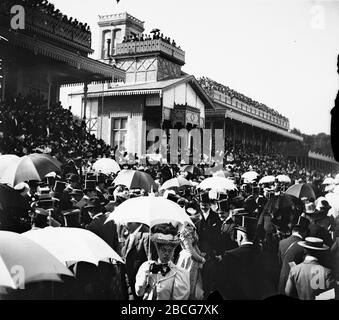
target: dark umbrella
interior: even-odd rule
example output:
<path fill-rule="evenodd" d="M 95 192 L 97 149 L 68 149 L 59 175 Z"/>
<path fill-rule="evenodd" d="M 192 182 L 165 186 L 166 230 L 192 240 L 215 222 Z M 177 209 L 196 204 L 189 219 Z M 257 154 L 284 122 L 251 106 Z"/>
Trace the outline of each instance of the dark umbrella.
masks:
<path fill-rule="evenodd" d="M 160 29 L 156 28 L 153 29 L 149 32 L 151 33 L 155 33 L 160 32 Z"/>
<path fill-rule="evenodd" d="M 187 165 L 185 166 L 180 170 L 184 172 L 189 172 L 189 173 L 197 175 L 201 175 L 201 170 L 197 167 L 193 165 Z"/>
<path fill-rule="evenodd" d="M 258 224 L 264 224 L 264 219 L 267 222 L 265 227 L 266 231 L 269 227 L 270 222 L 271 222 L 280 229 L 286 229 L 290 223 L 296 222 L 298 216 L 303 212 L 304 206 L 303 202 L 298 198 L 292 195 L 286 194 L 281 195 L 277 195 L 270 199 L 265 206 L 259 219 Z M 272 218 L 266 220 L 264 216 Z"/>
<path fill-rule="evenodd" d="M 19 193 L 19 192 L 8 186 L 4 184 L 0 184 L 0 210 L 5 210 L 9 208 L 15 208 L 30 209 L 29 205 L 25 198 L 22 197 Z"/>
<path fill-rule="evenodd" d="M 300 199 L 305 198 L 306 198 L 311 201 L 315 201 L 316 200 L 316 196 L 313 188 L 311 184 L 303 183 L 301 184 L 296 184 L 287 189 L 286 194 L 294 196 Z"/>

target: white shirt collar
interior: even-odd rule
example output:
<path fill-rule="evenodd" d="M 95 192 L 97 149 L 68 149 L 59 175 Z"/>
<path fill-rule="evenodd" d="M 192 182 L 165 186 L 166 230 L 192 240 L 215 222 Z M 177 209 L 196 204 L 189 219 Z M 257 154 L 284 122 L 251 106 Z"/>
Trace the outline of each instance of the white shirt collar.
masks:
<path fill-rule="evenodd" d="M 202 210 L 202 212 L 204 219 L 207 220 L 210 212 L 210 208 L 207 212 L 203 212 Z"/>
<path fill-rule="evenodd" d="M 318 261 L 318 259 L 317 258 L 313 256 L 307 255 L 304 260 L 306 262 Z"/>
<path fill-rule="evenodd" d="M 303 237 L 297 232 L 292 232 L 292 235 L 300 238 L 301 239 L 303 239 Z"/>
<path fill-rule="evenodd" d="M 142 225 L 141 225 L 135 229 L 130 235 L 136 236 L 137 232 L 139 232 L 140 228 L 141 230 Z"/>
<path fill-rule="evenodd" d="M 253 246 L 254 243 L 250 241 L 246 241 L 246 242 L 241 243 L 241 247 L 243 245 L 252 244 Z"/>

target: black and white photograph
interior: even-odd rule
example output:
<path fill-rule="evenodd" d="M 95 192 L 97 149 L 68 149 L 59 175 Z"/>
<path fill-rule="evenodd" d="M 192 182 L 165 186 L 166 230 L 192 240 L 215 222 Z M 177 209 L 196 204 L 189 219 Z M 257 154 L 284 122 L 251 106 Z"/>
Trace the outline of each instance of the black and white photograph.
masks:
<path fill-rule="evenodd" d="M 220 315 L 217 303 L 224 301 L 282 299 L 286 301 L 315 300 L 339 300 L 339 0 L 99 0 L 95 1 L 67 0 L 0 0 L 0 300 L 115 300 L 124 304 L 117 313 L 150 318 L 165 312 L 152 307 L 137 309 L 146 300 L 176 301 L 171 306 L 173 314 Z"/>

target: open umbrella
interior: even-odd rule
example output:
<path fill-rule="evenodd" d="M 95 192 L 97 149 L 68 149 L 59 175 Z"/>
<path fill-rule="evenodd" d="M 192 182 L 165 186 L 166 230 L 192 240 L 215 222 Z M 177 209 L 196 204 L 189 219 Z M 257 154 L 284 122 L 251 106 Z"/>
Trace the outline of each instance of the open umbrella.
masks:
<path fill-rule="evenodd" d="M 121 204 L 111 213 L 106 221 L 106 223 L 111 220 L 123 224 L 130 222 L 136 222 L 145 224 L 151 227 L 157 224 L 175 222 L 183 223 L 187 222 L 194 225 L 190 218 L 186 213 L 184 209 L 174 202 L 163 197 L 138 197 L 136 198 L 132 198 L 127 200 Z"/>
<path fill-rule="evenodd" d="M 25 198 L 20 195 L 16 190 L 4 184 L 0 184 L 0 210 L 4 210 L 8 208 L 15 208 L 30 209 L 29 203 L 25 200 Z"/>
<path fill-rule="evenodd" d="M 302 214 L 304 206 L 303 202 L 298 198 L 292 195 L 286 194 L 281 195 L 276 195 L 271 198 L 266 204 L 261 214 L 259 219 L 258 224 L 262 224 L 264 221 L 264 216 L 269 216 L 274 219 L 271 221 L 278 226 L 287 228 L 288 224 L 292 222 L 296 222 L 298 216 Z"/>
<path fill-rule="evenodd" d="M 275 177 L 271 175 L 267 175 L 269 176 L 266 176 L 262 178 L 259 180 L 259 184 L 270 183 L 276 182 L 275 181 Z"/>
<path fill-rule="evenodd" d="M 250 171 L 246 172 L 240 177 L 249 181 L 255 180 L 258 176 L 259 174 L 257 172 L 253 171 Z"/>
<path fill-rule="evenodd" d="M 324 185 L 328 185 L 335 184 L 335 179 L 334 179 L 331 177 L 327 177 L 327 179 L 326 177 L 322 183 Z"/>
<path fill-rule="evenodd" d="M 21 158 L 16 155 L 8 154 L 4 155 L 0 155 L 0 179 L 1 177 L 9 166 L 19 161 L 20 159 Z"/>
<path fill-rule="evenodd" d="M 218 171 L 214 173 L 213 172 L 213 177 L 219 177 L 228 178 L 233 176 L 232 172 L 228 170 L 222 170 Z"/>
<path fill-rule="evenodd" d="M 291 179 L 286 175 L 279 175 L 275 178 L 280 182 L 285 183 L 291 183 Z"/>
<path fill-rule="evenodd" d="M 45 176 L 47 174 L 54 171 L 60 171 L 61 167 L 56 159 L 48 155 L 44 154 L 30 154 L 32 155 L 20 157 L 20 160 L 7 168 L 6 171 L 1 178 L 1 182 L 14 186 L 20 182 L 32 180 L 36 180 L 41 181 Z"/>
<path fill-rule="evenodd" d="M 292 195 L 300 199 L 305 198 L 306 198 L 309 200 L 313 199 L 313 202 L 316 198 L 315 193 L 313 188 L 311 185 L 311 184 L 302 183 L 300 184 L 296 184 L 292 186 L 287 189 L 286 194 Z"/>
<path fill-rule="evenodd" d="M 234 190 L 238 190 L 233 180 L 225 178 L 219 177 L 209 177 L 201 182 L 197 187 L 199 189 L 205 190 L 209 189 L 214 190 L 221 193 L 228 191 Z"/>
<path fill-rule="evenodd" d="M 158 190 L 158 186 L 154 181 L 152 177 L 147 173 L 141 171 L 131 170 L 125 170 L 120 172 L 113 182 L 116 185 L 123 185 L 129 188 L 130 189 L 143 189 L 147 191 L 151 191 L 152 188 L 154 192 Z"/>
<path fill-rule="evenodd" d="M 121 169 L 119 165 L 115 160 L 108 158 L 104 158 L 97 160 L 93 165 L 93 169 L 98 172 L 100 171 L 101 172 L 105 174 L 116 173 L 120 171 Z"/>
<path fill-rule="evenodd" d="M 192 174 L 199 175 L 201 175 L 201 170 L 197 167 L 194 165 L 187 165 L 183 166 L 180 170 L 183 172 L 188 172 Z"/>
<path fill-rule="evenodd" d="M 110 258 L 123 262 L 120 256 L 103 240 L 91 231 L 78 228 L 61 227 L 57 228 L 48 227 L 40 230 L 32 230 L 24 233 L 23 235 L 41 246 L 62 262 L 66 264 L 66 262 L 75 262 L 82 261 L 92 263 L 98 265 L 99 261 L 106 261 Z"/>
<path fill-rule="evenodd" d="M 37 281 L 61 281 L 60 275 L 73 276 L 72 272 L 67 269 L 61 262 L 44 248 L 20 234 L 7 231 L 0 231 L 0 250 L 1 264 L 0 269 L 7 268 L 7 275 L 8 277 L 8 273 L 19 276 L 15 278 L 20 281 L 16 286 L 17 288 L 22 286 L 27 283 Z M 12 287 L 10 281 L 7 285 Z M 6 275 L 2 274 L 4 278 Z"/>
<path fill-rule="evenodd" d="M 178 178 L 173 178 L 166 181 L 160 188 L 160 190 L 164 190 L 172 188 L 177 188 L 185 186 L 192 186 L 192 183 L 186 179 L 182 177 L 176 177 Z"/>

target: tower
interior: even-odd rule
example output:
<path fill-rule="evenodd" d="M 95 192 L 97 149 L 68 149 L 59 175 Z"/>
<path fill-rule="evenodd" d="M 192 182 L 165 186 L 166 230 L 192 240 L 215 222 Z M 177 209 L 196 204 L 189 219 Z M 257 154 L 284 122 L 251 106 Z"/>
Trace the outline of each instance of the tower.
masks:
<path fill-rule="evenodd" d="M 126 12 L 124 13 L 103 16 L 99 16 L 100 19 L 98 23 L 100 28 L 100 59 L 105 62 L 110 63 L 113 57 L 117 68 L 126 71 L 126 83 L 136 83 L 153 82 L 181 77 L 182 75 L 181 67 L 185 64 L 185 52 L 179 47 L 177 47 L 174 41 L 167 37 L 163 37 L 159 31 L 156 35 L 143 35 L 144 27 L 144 23 Z M 137 36 L 133 41 L 123 41 L 124 37 L 129 38 L 129 36 Z"/>
<path fill-rule="evenodd" d="M 134 17 L 126 12 L 123 13 L 115 14 L 99 16 L 99 22 L 98 22 L 100 33 L 99 40 L 99 60 L 105 62 L 109 62 L 111 55 L 112 57 L 115 53 L 117 45 L 123 41 L 124 37 L 133 36 L 140 36 L 144 31 L 144 22 Z"/>

